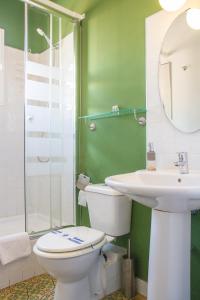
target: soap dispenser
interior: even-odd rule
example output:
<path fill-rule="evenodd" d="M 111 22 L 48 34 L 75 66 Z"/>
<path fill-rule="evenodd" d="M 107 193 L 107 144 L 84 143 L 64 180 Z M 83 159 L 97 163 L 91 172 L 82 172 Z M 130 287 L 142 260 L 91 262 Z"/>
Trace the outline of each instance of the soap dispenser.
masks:
<path fill-rule="evenodd" d="M 150 171 L 156 171 L 156 152 L 155 154 L 153 143 L 149 143 L 148 145 L 147 160 L 147 170 Z"/>

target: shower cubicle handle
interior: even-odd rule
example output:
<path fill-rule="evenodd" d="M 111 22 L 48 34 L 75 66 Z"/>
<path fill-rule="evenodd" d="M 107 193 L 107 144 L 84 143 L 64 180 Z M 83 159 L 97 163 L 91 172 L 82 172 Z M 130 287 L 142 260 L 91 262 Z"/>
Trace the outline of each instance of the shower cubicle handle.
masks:
<path fill-rule="evenodd" d="M 30 115 L 27 116 L 27 121 L 28 121 L 32 122 L 34 119 L 34 117 Z"/>
<path fill-rule="evenodd" d="M 37 156 L 37 160 L 42 163 L 47 163 L 51 160 L 48 158 L 43 158 L 39 156 Z"/>

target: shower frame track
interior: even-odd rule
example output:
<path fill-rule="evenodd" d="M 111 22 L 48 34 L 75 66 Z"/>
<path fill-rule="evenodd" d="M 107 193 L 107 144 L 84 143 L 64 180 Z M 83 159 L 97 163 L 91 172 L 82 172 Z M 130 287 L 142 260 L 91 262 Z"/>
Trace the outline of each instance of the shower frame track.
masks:
<path fill-rule="evenodd" d="M 74 20 L 81 21 L 85 19 L 85 14 L 80 14 L 71 10 L 68 9 L 62 6 L 52 2 L 53 1 L 45 0 L 21 0 L 21 1 L 34 6 L 39 7 L 39 8 L 44 10 L 57 12 L 66 16 L 73 18 Z"/>

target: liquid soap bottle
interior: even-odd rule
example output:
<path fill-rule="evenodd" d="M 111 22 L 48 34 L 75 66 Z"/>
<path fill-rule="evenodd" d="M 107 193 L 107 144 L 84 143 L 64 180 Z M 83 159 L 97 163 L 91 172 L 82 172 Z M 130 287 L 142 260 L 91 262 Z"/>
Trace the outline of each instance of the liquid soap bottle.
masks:
<path fill-rule="evenodd" d="M 147 170 L 150 171 L 156 171 L 156 152 L 155 154 L 153 143 L 149 143 L 148 145 L 147 160 Z"/>

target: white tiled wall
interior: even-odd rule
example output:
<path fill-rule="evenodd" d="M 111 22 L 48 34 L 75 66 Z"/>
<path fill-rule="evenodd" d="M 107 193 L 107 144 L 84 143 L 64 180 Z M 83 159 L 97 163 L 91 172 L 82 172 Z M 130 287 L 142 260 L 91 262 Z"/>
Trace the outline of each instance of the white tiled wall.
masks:
<path fill-rule="evenodd" d="M 4 63 L 5 67 L 4 80 L 5 84 L 4 95 L 5 99 L 1 101 L 0 110 L 0 180 L 1 184 L 0 193 L 0 200 L 1 206 L 0 213 L 0 217 L 6 217 L 24 213 L 24 120 L 24 56 L 22 51 L 8 47 L 5 47 L 4 52 Z M 22 232 L 25 228 L 21 228 Z"/>
<path fill-rule="evenodd" d="M 184 151 L 188 152 L 189 156 L 189 165 L 191 169 L 200 169 L 200 131 L 192 134 L 185 134 L 176 129 L 168 120 L 163 110 L 160 100 L 158 78 L 158 67 L 160 51 L 165 34 L 176 17 L 183 11 L 190 7 L 200 7 L 200 0 L 189 0 L 183 9 L 174 13 L 170 13 L 163 11 L 161 11 L 151 16 L 146 19 L 146 57 L 147 99 L 147 143 L 153 141 L 157 155 L 157 168 L 173 168 L 173 162 L 177 160 L 177 152 Z"/>
<path fill-rule="evenodd" d="M 34 253 L 32 253 L 29 257 L 21 259 L 15 262 L 9 264 L 5 266 L 0 265 L 0 289 L 4 288 L 21 281 L 44 273 L 45 271 L 40 266 L 37 261 L 36 257 Z M 34 245 L 35 241 L 32 241 L 32 246 Z"/>

